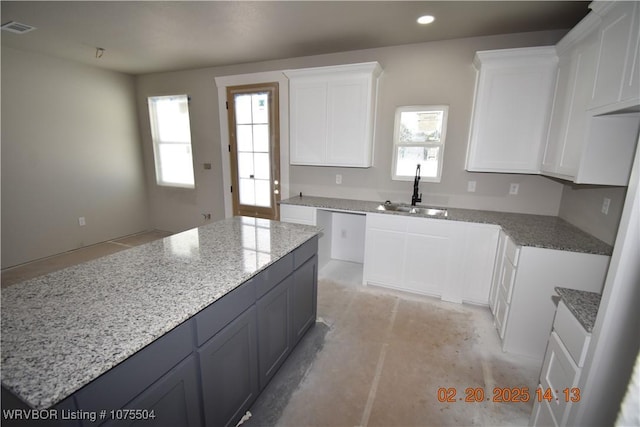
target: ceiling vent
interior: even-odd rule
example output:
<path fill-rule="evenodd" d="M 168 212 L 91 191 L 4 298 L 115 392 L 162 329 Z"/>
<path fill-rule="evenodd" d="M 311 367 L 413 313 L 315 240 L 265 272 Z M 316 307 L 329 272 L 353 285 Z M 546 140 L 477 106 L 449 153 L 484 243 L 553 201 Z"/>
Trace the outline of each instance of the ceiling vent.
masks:
<path fill-rule="evenodd" d="M 0 28 L 7 31 L 18 34 L 23 34 L 31 31 L 36 29 L 36 27 L 21 23 L 13 21 L 7 23 L 2 25 Z"/>

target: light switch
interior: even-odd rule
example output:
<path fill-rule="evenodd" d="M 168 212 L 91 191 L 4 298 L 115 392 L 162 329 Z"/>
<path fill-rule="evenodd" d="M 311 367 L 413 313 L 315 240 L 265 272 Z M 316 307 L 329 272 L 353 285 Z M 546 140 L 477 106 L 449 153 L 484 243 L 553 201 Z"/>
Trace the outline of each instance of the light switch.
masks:
<path fill-rule="evenodd" d="M 340 174 L 336 174 L 336 184 L 342 184 L 342 175 Z"/>
<path fill-rule="evenodd" d="M 511 183 L 510 185 L 509 194 L 512 195 L 517 195 L 519 190 L 519 184 L 515 183 Z"/>

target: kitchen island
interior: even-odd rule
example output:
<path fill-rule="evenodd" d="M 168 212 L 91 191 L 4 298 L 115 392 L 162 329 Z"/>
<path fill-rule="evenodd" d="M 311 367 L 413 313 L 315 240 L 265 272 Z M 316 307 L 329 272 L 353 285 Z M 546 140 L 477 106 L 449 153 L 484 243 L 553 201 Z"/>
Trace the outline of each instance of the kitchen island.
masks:
<path fill-rule="evenodd" d="M 158 409 L 182 404 L 187 425 L 216 425 L 235 423 L 276 371 L 302 335 L 315 322 L 317 290 L 317 227 L 283 223 L 246 217 L 237 217 L 220 221 L 12 286 L 2 291 L 2 367 L 3 405 L 9 393 L 33 409 L 62 408 L 89 413 L 123 408 L 148 409 L 157 404 L 146 391 L 168 396 L 162 389 L 170 386 L 166 376 L 173 374 L 182 388 L 176 402 L 163 400 Z M 229 385 L 225 399 L 219 399 L 219 389 Z M 88 419 L 71 425 L 97 425 Z"/>

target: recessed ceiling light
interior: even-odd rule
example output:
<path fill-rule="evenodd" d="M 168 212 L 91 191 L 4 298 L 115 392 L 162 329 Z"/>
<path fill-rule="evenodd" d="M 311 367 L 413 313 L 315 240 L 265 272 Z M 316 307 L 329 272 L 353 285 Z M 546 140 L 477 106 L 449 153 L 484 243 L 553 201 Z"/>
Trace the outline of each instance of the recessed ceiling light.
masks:
<path fill-rule="evenodd" d="M 419 24 L 423 24 L 424 25 L 432 23 L 435 19 L 433 16 L 429 15 L 425 15 L 418 18 L 417 21 Z"/>

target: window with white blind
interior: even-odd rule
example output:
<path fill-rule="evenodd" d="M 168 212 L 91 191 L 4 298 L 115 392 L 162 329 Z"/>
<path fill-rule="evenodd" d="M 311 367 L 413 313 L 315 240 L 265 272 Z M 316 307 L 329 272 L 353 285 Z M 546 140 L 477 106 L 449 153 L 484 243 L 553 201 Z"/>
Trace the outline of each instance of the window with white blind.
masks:
<path fill-rule="evenodd" d="M 148 97 L 148 102 L 153 143 L 157 184 L 163 186 L 195 188 L 189 113 L 189 97 L 185 95 L 169 96 Z"/>

